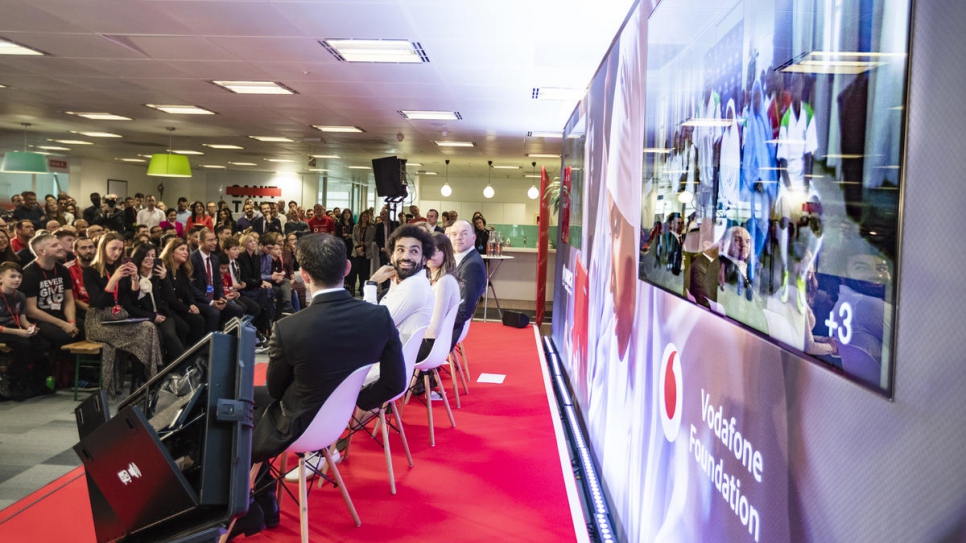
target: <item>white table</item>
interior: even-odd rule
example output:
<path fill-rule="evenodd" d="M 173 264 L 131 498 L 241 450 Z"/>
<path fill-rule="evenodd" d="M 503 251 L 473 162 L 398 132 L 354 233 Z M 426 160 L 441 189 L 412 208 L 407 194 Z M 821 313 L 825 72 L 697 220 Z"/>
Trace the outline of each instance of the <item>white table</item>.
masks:
<path fill-rule="evenodd" d="M 487 319 L 488 301 L 488 295 L 491 290 L 502 320 L 502 310 L 499 305 L 499 301 L 491 280 L 504 260 L 513 260 L 514 256 L 495 256 L 481 255 L 487 266 L 487 287 L 484 292 L 484 311 L 483 320 L 485 323 Z M 491 260 L 494 264 L 491 266 Z"/>

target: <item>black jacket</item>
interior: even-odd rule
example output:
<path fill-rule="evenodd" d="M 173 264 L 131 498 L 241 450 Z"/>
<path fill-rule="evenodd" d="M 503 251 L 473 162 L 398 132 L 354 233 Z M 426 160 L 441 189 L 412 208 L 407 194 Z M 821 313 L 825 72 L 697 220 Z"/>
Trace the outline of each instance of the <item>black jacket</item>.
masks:
<path fill-rule="evenodd" d="M 276 323 L 269 345 L 269 361 L 266 378 L 268 392 L 274 400 L 266 409 L 254 431 L 252 442 L 252 462 L 264 461 L 282 452 L 302 434 L 323 404 L 342 381 L 358 368 L 378 362 L 380 366 L 380 379 L 363 388 L 356 403 L 362 409 L 373 409 L 401 392 L 407 384 L 402 349 L 398 333 L 386 307 L 355 300 L 346 290 L 341 290 L 315 296 L 310 306 Z"/>

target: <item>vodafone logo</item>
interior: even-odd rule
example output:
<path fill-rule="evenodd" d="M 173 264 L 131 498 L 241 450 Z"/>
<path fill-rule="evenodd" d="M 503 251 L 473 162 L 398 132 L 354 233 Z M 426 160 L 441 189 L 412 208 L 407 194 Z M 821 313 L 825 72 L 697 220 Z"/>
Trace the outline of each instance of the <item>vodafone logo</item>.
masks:
<path fill-rule="evenodd" d="M 666 439 L 672 443 L 677 437 L 680 429 L 683 407 L 683 383 L 680 354 L 675 344 L 668 344 L 663 353 L 659 370 L 659 408 L 662 426 Z"/>

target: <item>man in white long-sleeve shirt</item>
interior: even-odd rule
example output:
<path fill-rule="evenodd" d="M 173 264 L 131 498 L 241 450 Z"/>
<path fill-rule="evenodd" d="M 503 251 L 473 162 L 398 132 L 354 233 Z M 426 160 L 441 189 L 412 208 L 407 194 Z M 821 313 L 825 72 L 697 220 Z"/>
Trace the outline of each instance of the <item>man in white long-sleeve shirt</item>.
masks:
<path fill-rule="evenodd" d="M 391 249 L 391 264 L 382 267 L 374 273 L 364 288 L 364 299 L 371 303 L 377 303 L 378 284 L 391 278 L 389 289 L 378 303 L 388 308 L 398 330 L 401 341 L 404 345 L 415 330 L 430 323 L 434 308 L 434 294 L 425 269 L 426 259 L 435 252 L 435 242 L 427 231 L 413 225 L 402 225 L 391 234 L 388 245 Z"/>

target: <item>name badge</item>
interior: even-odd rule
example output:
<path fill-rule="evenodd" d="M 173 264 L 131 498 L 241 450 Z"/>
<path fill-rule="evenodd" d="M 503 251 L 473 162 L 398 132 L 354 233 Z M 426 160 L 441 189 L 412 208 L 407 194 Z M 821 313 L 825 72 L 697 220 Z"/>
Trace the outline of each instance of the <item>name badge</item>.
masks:
<path fill-rule="evenodd" d="M 213 287 L 212 285 L 208 285 L 206 289 L 206 293 L 209 294 L 213 294 Z"/>
<path fill-rule="evenodd" d="M 54 311 L 57 311 L 61 309 L 61 303 L 57 302 L 53 302 L 50 306 L 50 309 Z"/>

